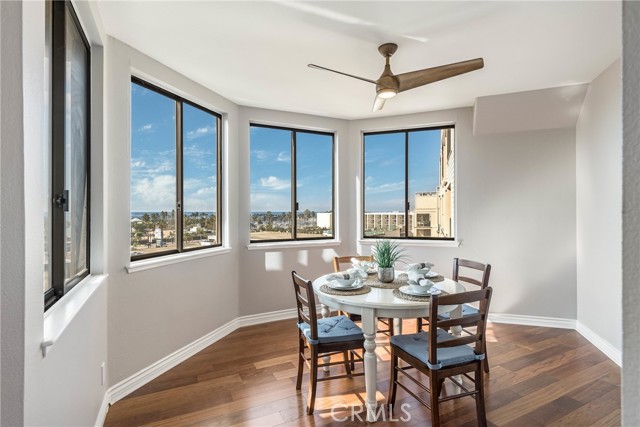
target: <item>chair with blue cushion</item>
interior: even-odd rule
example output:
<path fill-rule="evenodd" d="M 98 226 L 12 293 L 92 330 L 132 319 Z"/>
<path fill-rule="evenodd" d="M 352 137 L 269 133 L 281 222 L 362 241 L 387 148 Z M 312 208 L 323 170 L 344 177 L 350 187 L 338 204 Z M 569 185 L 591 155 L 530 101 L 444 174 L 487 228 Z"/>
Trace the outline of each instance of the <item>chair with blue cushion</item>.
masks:
<path fill-rule="evenodd" d="M 452 279 L 463 284 L 468 284 L 478 286 L 482 289 L 488 288 L 491 269 L 491 265 L 469 260 L 454 258 L 453 263 L 453 272 Z M 478 309 L 468 304 L 462 305 L 462 315 L 465 315 L 477 313 Z M 489 365 L 488 358 L 485 358 L 484 368 L 485 372 L 489 373 Z M 422 321 L 427 319 L 418 319 L 418 332 L 422 330 Z M 449 319 L 449 312 L 439 316 L 443 319 Z M 469 277 L 474 274 L 477 278 Z"/>
<path fill-rule="evenodd" d="M 348 378 L 364 375 L 364 372 L 353 373 L 349 360 L 350 352 L 359 362 L 363 362 L 362 356 L 354 351 L 364 349 L 364 336 L 362 330 L 352 321 L 344 315 L 318 319 L 316 311 L 316 302 L 312 284 L 293 271 L 292 275 L 297 305 L 299 337 L 299 353 L 296 389 L 301 390 L 304 363 L 308 366 L 310 372 L 309 385 L 309 394 L 307 400 L 307 415 L 313 415 L 317 382 L 333 379 Z M 318 378 L 318 368 L 331 366 L 333 365 L 344 365 L 346 374 Z M 320 357 L 329 356 L 342 354 L 344 360 L 319 364 Z M 305 351 L 308 347 L 311 356 L 306 356 Z"/>
<path fill-rule="evenodd" d="M 391 338 L 391 373 L 388 403 L 392 408 L 395 403 L 397 386 L 401 387 L 417 400 L 431 410 L 432 426 L 440 426 L 439 403 L 471 395 L 475 400 L 478 426 L 487 426 L 484 398 L 484 381 L 483 362 L 485 358 L 486 340 L 485 334 L 487 317 L 492 291 L 491 286 L 485 289 L 442 296 L 436 295 L 431 296 L 429 311 L 429 332 L 423 332 L 407 335 L 396 335 Z M 441 306 L 478 303 L 479 307 L 476 312 L 457 318 L 444 318 L 437 314 Z M 419 388 L 428 392 L 430 396 L 429 402 L 422 399 L 415 392 L 399 379 L 399 373 L 408 378 Z M 446 331 L 455 326 L 472 327 L 474 332 L 463 336 L 454 336 Z M 440 396 L 447 378 L 455 384 L 459 393 Z M 417 377 L 410 375 L 414 369 L 428 377 L 429 381 L 428 387 Z M 409 366 L 399 366 L 400 359 L 406 362 Z"/>

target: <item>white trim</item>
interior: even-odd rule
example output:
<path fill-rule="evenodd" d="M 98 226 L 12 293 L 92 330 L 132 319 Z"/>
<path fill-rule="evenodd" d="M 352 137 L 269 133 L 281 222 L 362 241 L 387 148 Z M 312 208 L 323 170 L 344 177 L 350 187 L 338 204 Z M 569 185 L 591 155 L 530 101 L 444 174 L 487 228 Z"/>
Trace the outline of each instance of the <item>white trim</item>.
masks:
<path fill-rule="evenodd" d="M 615 363 L 622 368 L 622 352 L 616 348 L 596 333 L 581 322 L 576 320 L 576 331 L 593 344 L 597 348 Z"/>
<path fill-rule="evenodd" d="M 183 262 L 206 257 L 231 253 L 231 247 L 215 247 L 217 248 L 205 249 L 157 257 L 153 258 L 130 262 L 126 269 L 129 274 L 150 269 Z"/>
<path fill-rule="evenodd" d="M 260 250 L 283 249 L 300 249 L 308 247 L 316 248 L 321 247 L 333 247 L 342 245 L 340 240 L 320 240 L 316 241 L 312 240 L 302 240 L 300 241 L 270 242 L 261 243 L 255 242 L 247 245 L 247 250 Z"/>
<path fill-rule="evenodd" d="M 102 427 L 104 424 L 109 408 L 110 404 L 109 403 L 109 394 L 108 390 L 105 394 L 97 416 L 96 419 L 94 426 L 98 427 Z"/>
<path fill-rule="evenodd" d="M 533 316 L 529 316 L 509 314 L 489 313 L 489 322 L 533 326 L 568 329 L 576 329 L 576 319 L 556 318 Z"/>
<path fill-rule="evenodd" d="M 459 240 L 429 240 L 407 239 L 401 237 L 396 239 L 396 242 L 403 246 L 428 247 L 459 247 L 463 241 Z M 376 244 L 376 239 L 360 239 L 357 244 L 364 246 L 372 246 Z"/>
<path fill-rule="evenodd" d="M 43 339 L 41 343 L 42 358 L 46 357 L 47 353 L 64 332 L 82 308 L 101 285 L 105 282 L 108 275 L 90 275 L 83 279 L 70 291 L 46 312 L 44 314 Z"/>
<path fill-rule="evenodd" d="M 296 318 L 296 309 L 286 309 L 267 313 L 245 316 L 234 319 L 213 331 L 154 363 L 111 387 L 107 391 L 105 399 L 109 404 L 113 404 L 159 376 L 216 342 L 238 329 L 242 327 L 260 324 L 280 320 Z"/>

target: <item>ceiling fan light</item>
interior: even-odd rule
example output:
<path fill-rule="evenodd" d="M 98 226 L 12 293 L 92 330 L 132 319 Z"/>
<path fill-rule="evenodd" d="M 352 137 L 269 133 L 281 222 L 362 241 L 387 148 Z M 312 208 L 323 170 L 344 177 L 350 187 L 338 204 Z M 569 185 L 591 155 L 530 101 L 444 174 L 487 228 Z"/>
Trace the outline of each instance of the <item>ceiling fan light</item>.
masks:
<path fill-rule="evenodd" d="M 381 89 L 377 94 L 378 97 L 386 99 L 392 98 L 397 95 L 397 91 L 393 89 L 389 88 L 384 88 L 386 89 Z"/>

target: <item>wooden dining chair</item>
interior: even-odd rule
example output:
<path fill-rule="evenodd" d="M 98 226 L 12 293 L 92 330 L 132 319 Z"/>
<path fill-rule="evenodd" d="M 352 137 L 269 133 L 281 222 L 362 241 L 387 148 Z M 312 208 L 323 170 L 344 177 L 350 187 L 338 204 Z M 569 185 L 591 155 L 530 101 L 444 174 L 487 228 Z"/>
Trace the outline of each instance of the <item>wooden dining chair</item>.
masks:
<path fill-rule="evenodd" d="M 296 386 L 296 390 L 301 390 L 304 363 L 308 366 L 310 374 L 309 383 L 309 393 L 307 397 L 307 414 L 312 415 L 314 410 L 317 382 L 364 375 L 364 372 L 353 373 L 352 366 L 355 357 L 357 362 L 363 362 L 363 357 L 354 350 L 364 350 L 364 336 L 362 330 L 346 316 L 337 316 L 318 319 L 316 309 L 316 300 L 311 281 L 305 280 L 292 270 L 293 283 L 296 299 L 298 318 L 299 342 L 298 368 Z M 318 378 L 318 368 L 333 366 L 334 365 L 343 365 L 347 374 Z M 321 357 L 342 354 L 343 361 L 319 363 Z M 305 351 L 308 347 L 311 356 L 306 356 Z"/>
<path fill-rule="evenodd" d="M 429 316 L 429 332 L 423 332 L 407 335 L 398 335 L 391 337 L 391 374 L 388 401 L 391 409 L 395 403 L 398 385 L 431 411 L 432 425 L 436 427 L 440 425 L 440 402 L 470 396 L 475 399 L 477 421 L 480 426 L 487 426 L 484 396 L 484 381 L 483 362 L 486 355 L 486 324 L 492 292 L 491 286 L 484 289 L 442 296 L 432 295 L 430 299 Z M 479 308 L 476 312 L 457 318 L 445 319 L 438 315 L 439 307 L 450 305 L 468 304 L 478 302 Z M 425 401 L 406 385 L 399 380 L 399 373 L 408 378 L 416 385 L 430 394 L 429 402 Z M 454 326 L 473 327 L 473 334 L 456 337 L 446 331 Z M 445 396 L 441 396 L 444 384 L 447 379 L 455 384 L 454 394 L 447 392 Z M 428 377 L 428 386 L 422 383 L 419 377 L 410 375 L 414 369 Z M 400 367 L 399 360 L 405 361 L 409 365 Z"/>
<path fill-rule="evenodd" d="M 479 288 L 484 289 L 488 287 L 491 270 L 491 265 L 469 260 L 454 258 L 453 263 L 453 270 L 452 279 L 463 284 L 468 284 L 481 287 Z M 466 304 L 462 306 L 462 315 L 477 313 L 477 309 L 470 305 Z M 486 373 L 490 372 L 488 358 L 485 354 L 484 369 Z M 426 318 L 418 319 L 418 332 L 420 332 L 424 323 L 426 323 Z M 441 314 L 441 318 L 446 319 L 450 317 L 449 313 Z M 479 278 L 470 277 L 474 275 Z M 466 329 L 463 331 L 469 333 Z"/>
<path fill-rule="evenodd" d="M 336 256 L 333 260 L 334 272 L 339 272 L 347 268 L 347 265 L 352 265 L 352 259 L 355 259 L 359 261 L 364 261 L 373 262 L 373 256 L 366 256 L 356 255 L 354 256 Z M 381 318 L 378 320 L 387 327 L 379 330 L 377 332 L 390 336 L 394 335 L 394 328 L 393 319 L 389 318 Z M 353 321 L 361 321 L 361 315 L 347 313 L 341 310 L 340 314 L 346 315 Z"/>

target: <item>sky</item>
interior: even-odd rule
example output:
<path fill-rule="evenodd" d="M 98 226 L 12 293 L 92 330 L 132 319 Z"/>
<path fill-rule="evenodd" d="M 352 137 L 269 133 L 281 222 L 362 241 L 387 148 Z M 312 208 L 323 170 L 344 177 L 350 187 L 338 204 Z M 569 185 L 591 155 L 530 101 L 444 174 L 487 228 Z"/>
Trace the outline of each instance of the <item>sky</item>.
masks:
<path fill-rule="evenodd" d="M 252 212 L 287 212 L 291 211 L 292 151 L 292 131 L 286 130 L 252 126 L 250 132 L 250 192 Z M 333 139 L 332 135 L 308 133 L 296 131 L 296 155 L 297 197 L 300 212 L 307 210 L 318 212 L 327 212 L 332 210 L 332 175 Z"/>
<path fill-rule="evenodd" d="M 176 145 L 175 100 L 133 83 L 131 89 L 132 116 L 131 121 L 131 212 L 138 212 L 170 212 L 175 209 L 176 199 Z M 183 103 L 183 172 L 184 212 L 216 212 L 216 150 L 217 124 L 216 117 L 187 103 Z"/>
<path fill-rule="evenodd" d="M 364 152 L 365 200 L 365 212 L 397 211 L 404 212 L 405 194 L 405 132 L 365 135 Z M 413 195 L 417 192 L 435 191 L 439 181 L 439 154 L 441 138 L 441 130 L 409 131 L 408 146 L 408 188 L 409 202 L 413 204 Z"/>
<path fill-rule="evenodd" d="M 131 122 L 131 212 L 171 211 L 175 208 L 176 186 L 175 100 L 133 83 L 131 87 L 132 117 Z M 288 130 L 252 126 L 250 132 L 250 195 L 252 212 L 287 212 L 291 210 L 292 152 L 292 131 Z M 184 102 L 183 110 L 184 212 L 216 212 L 216 117 Z M 405 155 L 404 132 L 366 135 L 364 149 L 365 211 L 404 211 L 405 167 Z M 332 177 L 333 139 L 331 135 L 296 131 L 297 194 L 300 211 L 329 212 L 332 208 Z M 440 130 L 409 131 L 408 187 L 410 203 L 415 192 L 434 191 L 439 181 L 439 158 Z"/>

